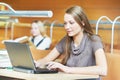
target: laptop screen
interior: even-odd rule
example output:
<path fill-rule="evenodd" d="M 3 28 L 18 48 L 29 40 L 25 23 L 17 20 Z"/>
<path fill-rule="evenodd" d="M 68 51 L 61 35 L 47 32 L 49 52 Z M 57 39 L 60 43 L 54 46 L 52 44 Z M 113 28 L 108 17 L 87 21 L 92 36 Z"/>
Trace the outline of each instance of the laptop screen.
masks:
<path fill-rule="evenodd" d="M 11 63 L 14 69 L 14 67 L 21 67 L 35 70 L 36 69 L 34 63 L 31 52 L 29 48 L 29 45 L 28 44 L 24 44 L 16 42 L 5 42 L 5 45 L 10 59 Z"/>

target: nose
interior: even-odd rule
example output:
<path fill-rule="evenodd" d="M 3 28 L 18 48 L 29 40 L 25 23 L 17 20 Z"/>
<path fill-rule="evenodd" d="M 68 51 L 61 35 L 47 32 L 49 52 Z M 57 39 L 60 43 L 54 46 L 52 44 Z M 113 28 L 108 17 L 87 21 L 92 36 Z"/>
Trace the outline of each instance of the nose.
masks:
<path fill-rule="evenodd" d="M 64 25 L 65 29 L 69 29 L 70 28 L 69 24 L 65 24 L 67 25 Z"/>

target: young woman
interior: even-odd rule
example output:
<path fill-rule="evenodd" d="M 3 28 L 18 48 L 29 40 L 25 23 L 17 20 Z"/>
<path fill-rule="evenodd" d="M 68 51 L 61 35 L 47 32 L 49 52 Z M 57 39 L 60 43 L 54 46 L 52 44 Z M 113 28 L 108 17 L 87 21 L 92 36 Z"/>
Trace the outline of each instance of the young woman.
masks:
<path fill-rule="evenodd" d="M 36 66 L 39 67 L 46 63 L 47 63 L 48 66 L 46 67 L 49 69 L 58 69 L 60 71 L 67 73 L 84 74 L 89 74 L 106 75 L 107 73 L 107 66 L 106 59 L 104 51 L 102 42 L 99 36 L 98 36 L 94 34 L 93 33 L 92 29 L 88 20 L 86 16 L 81 7 L 77 6 L 74 6 L 67 9 L 65 14 L 64 17 L 64 27 L 66 31 L 67 34 L 56 46 L 45 58 L 41 59 L 36 62 Z M 54 62 L 54 60 L 59 56 L 63 54 L 64 56 L 62 62 L 63 63 Z M 99 80 L 101 78 L 97 79 Z"/>
<path fill-rule="evenodd" d="M 32 36 L 30 37 L 30 41 L 35 45 L 37 49 L 44 50 L 49 49 L 51 44 L 51 40 L 46 34 L 46 30 L 43 23 L 40 21 L 36 21 L 38 20 L 34 21 L 33 21 L 31 25 L 32 26 L 31 31 Z"/>

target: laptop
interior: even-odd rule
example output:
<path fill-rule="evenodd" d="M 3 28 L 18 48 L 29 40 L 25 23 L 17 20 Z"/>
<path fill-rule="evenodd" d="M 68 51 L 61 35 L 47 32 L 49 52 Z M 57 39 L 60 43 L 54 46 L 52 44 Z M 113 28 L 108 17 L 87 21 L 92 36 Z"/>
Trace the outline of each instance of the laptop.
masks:
<path fill-rule="evenodd" d="M 6 48 L 10 59 L 11 65 L 12 63 L 13 70 L 23 72 L 36 74 L 43 73 L 56 73 L 59 71 L 55 70 L 48 70 L 47 68 L 43 69 L 45 68 L 36 68 L 36 66 L 35 66 L 31 51 L 30 50 L 29 46 L 30 45 L 16 42 L 6 42 L 8 41 L 4 42 Z"/>

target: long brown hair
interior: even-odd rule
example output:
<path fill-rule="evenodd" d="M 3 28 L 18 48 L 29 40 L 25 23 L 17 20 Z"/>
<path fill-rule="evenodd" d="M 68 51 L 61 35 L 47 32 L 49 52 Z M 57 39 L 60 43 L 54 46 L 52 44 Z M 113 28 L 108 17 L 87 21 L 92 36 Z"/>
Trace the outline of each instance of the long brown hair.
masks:
<path fill-rule="evenodd" d="M 84 31 L 83 32 L 88 34 L 89 37 L 93 35 L 92 27 L 91 26 L 88 20 L 86 15 L 83 10 L 80 6 L 73 6 L 69 8 L 64 12 L 71 15 L 72 15 L 72 16 L 78 24 L 82 27 Z M 72 40 L 72 37 L 70 37 L 67 35 L 66 41 L 66 45 L 64 49 L 65 49 L 65 53 L 62 63 L 65 64 L 66 64 L 67 61 L 70 55 L 71 49 L 71 44 L 70 44 Z"/>

